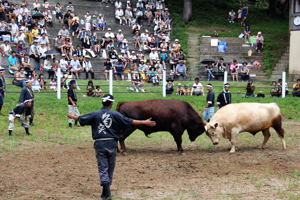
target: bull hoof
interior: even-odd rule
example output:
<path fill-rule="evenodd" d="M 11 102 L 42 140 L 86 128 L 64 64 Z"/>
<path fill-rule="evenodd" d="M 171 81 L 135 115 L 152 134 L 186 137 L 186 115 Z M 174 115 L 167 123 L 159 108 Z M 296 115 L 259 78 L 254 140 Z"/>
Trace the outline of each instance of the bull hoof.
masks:
<path fill-rule="evenodd" d="M 230 154 L 235 153 L 235 148 L 234 150 L 230 150 L 229 152 Z"/>

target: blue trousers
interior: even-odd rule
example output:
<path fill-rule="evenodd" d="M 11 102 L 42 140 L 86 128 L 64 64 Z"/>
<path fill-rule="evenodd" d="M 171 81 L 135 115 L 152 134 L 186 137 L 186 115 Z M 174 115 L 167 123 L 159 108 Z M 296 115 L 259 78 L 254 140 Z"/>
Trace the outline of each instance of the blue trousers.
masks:
<path fill-rule="evenodd" d="M 117 142 L 114 140 L 98 140 L 96 141 L 95 141 L 94 145 L 96 156 L 98 166 L 98 170 L 100 179 L 101 186 L 102 185 L 106 183 L 112 184 L 113 174 L 115 167 L 116 160 L 116 156 Z"/>
<path fill-rule="evenodd" d="M 3 105 L 4 103 L 4 94 L 0 89 L 0 105 Z"/>
<path fill-rule="evenodd" d="M 203 116 L 206 121 L 209 121 L 212 117 L 214 114 L 214 107 L 210 107 L 206 108 L 203 112 Z"/>

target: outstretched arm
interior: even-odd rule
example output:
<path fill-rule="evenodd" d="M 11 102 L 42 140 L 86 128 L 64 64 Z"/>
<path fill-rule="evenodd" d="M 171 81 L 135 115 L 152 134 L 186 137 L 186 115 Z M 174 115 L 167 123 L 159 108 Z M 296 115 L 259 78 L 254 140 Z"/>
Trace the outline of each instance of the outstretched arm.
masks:
<path fill-rule="evenodd" d="M 67 117 L 75 120 L 78 120 L 79 118 L 79 116 L 77 116 L 71 113 L 70 113 L 66 116 L 69 116 Z"/>
<path fill-rule="evenodd" d="M 156 122 L 151 120 L 153 119 L 151 118 L 150 118 L 146 120 L 132 120 L 132 125 L 136 125 L 134 126 L 141 125 L 150 126 L 151 127 L 156 126 Z"/>

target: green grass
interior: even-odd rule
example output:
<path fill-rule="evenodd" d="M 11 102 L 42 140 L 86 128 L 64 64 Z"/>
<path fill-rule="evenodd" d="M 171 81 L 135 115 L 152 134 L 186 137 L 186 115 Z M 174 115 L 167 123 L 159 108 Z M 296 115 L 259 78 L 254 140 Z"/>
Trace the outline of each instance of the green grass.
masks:
<path fill-rule="evenodd" d="M 91 140 L 91 132 L 89 127 L 69 129 L 66 116 L 68 111 L 67 104 L 66 90 L 63 90 L 61 101 L 56 99 L 56 94 L 52 91 L 36 93 L 35 116 L 35 126 L 30 128 L 34 136 L 26 137 L 24 130 L 17 121 L 13 137 L 7 136 L 7 131 L 8 123 L 7 114 L 18 102 L 20 88 L 9 85 L 7 94 L 2 112 L 5 115 L 0 115 L 0 153 L 13 150 L 28 143 L 48 143 L 50 148 L 52 144 L 78 144 L 78 143 Z M 300 121 L 300 110 L 296 109 L 299 105 L 299 99 L 289 96 L 286 99 L 269 97 L 269 83 L 256 83 L 257 91 L 262 91 L 268 96 L 265 98 L 245 98 L 243 95 L 245 91 L 245 83 L 241 82 L 230 84 L 232 85 L 233 103 L 244 102 L 260 102 L 264 103 L 271 102 L 276 102 L 280 107 L 285 118 Z M 128 101 L 148 99 L 158 98 L 162 98 L 161 91 L 161 87 L 154 87 L 148 83 L 145 87 L 146 91 L 150 91 L 154 93 L 140 93 L 128 92 L 127 87 L 130 83 L 118 81 L 114 83 L 119 86 L 115 88 L 114 93 L 116 100 L 114 107 L 121 101 Z M 85 114 L 101 107 L 100 98 L 85 96 L 85 86 L 81 86 L 81 90 L 77 91 L 79 100 L 78 104 L 81 114 Z M 171 99 L 179 99 L 191 103 L 198 112 L 202 113 L 205 102 L 205 97 L 189 96 L 180 96 L 173 95 L 165 97 Z M 154 140 L 147 140 L 150 144 L 159 145 L 165 141 L 166 134 L 153 134 Z M 101 85 L 104 91 L 108 92 L 108 82 L 104 81 L 96 81 L 93 83 Z M 133 134 L 134 139 L 142 143 L 145 142 L 143 134 Z M 218 94 L 222 89 L 222 82 L 214 82 L 215 88 L 215 93 Z M 80 81 L 80 84 L 86 85 L 88 81 Z M 186 137 L 183 144 L 189 144 L 188 140 Z M 206 148 L 210 148 L 212 145 L 208 143 Z M 185 82 L 191 86 L 192 82 Z M 173 142 L 172 140 L 168 141 Z"/>
<path fill-rule="evenodd" d="M 180 39 L 183 49 L 186 54 L 188 53 L 188 33 L 193 30 L 202 35 L 213 35 L 215 30 L 216 30 L 219 36 L 224 37 L 237 37 L 244 29 L 238 24 L 229 24 L 227 20 L 229 10 L 233 8 L 236 11 L 239 5 L 234 1 L 226 1 L 227 5 L 227 8 L 218 8 L 214 6 L 212 1 L 208 0 L 193 0 L 193 18 L 191 22 L 185 24 L 182 20 L 183 2 L 182 0 L 168 0 L 168 5 L 172 14 L 173 22 L 173 26 L 172 37 Z M 270 73 L 282 54 L 286 49 L 288 45 L 289 39 L 288 18 L 277 16 L 270 16 L 266 9 L 260 9 L 250 6 L 248 19 L 247 21 L 250 25 L 252 30 L 252 34 L 256 34 L 258 31 L 262 31 L 265 38 L 264 56 L 263 60 L 264 70 L 268 73 Z M 189 27 L 194 27 L 194 29 L 189 29 Z"/>

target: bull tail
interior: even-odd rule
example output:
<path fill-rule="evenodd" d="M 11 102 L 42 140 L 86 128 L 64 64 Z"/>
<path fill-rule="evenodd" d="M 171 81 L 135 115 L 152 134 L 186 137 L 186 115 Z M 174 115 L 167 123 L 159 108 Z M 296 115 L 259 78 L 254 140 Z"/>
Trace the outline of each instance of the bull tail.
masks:
<path fill-rule="evenodd" d="M 117 105 L 116 109 L 119 113 L 120 111 L 120 109 L 121 105 L 125 102 L 119 102 Z"/>

